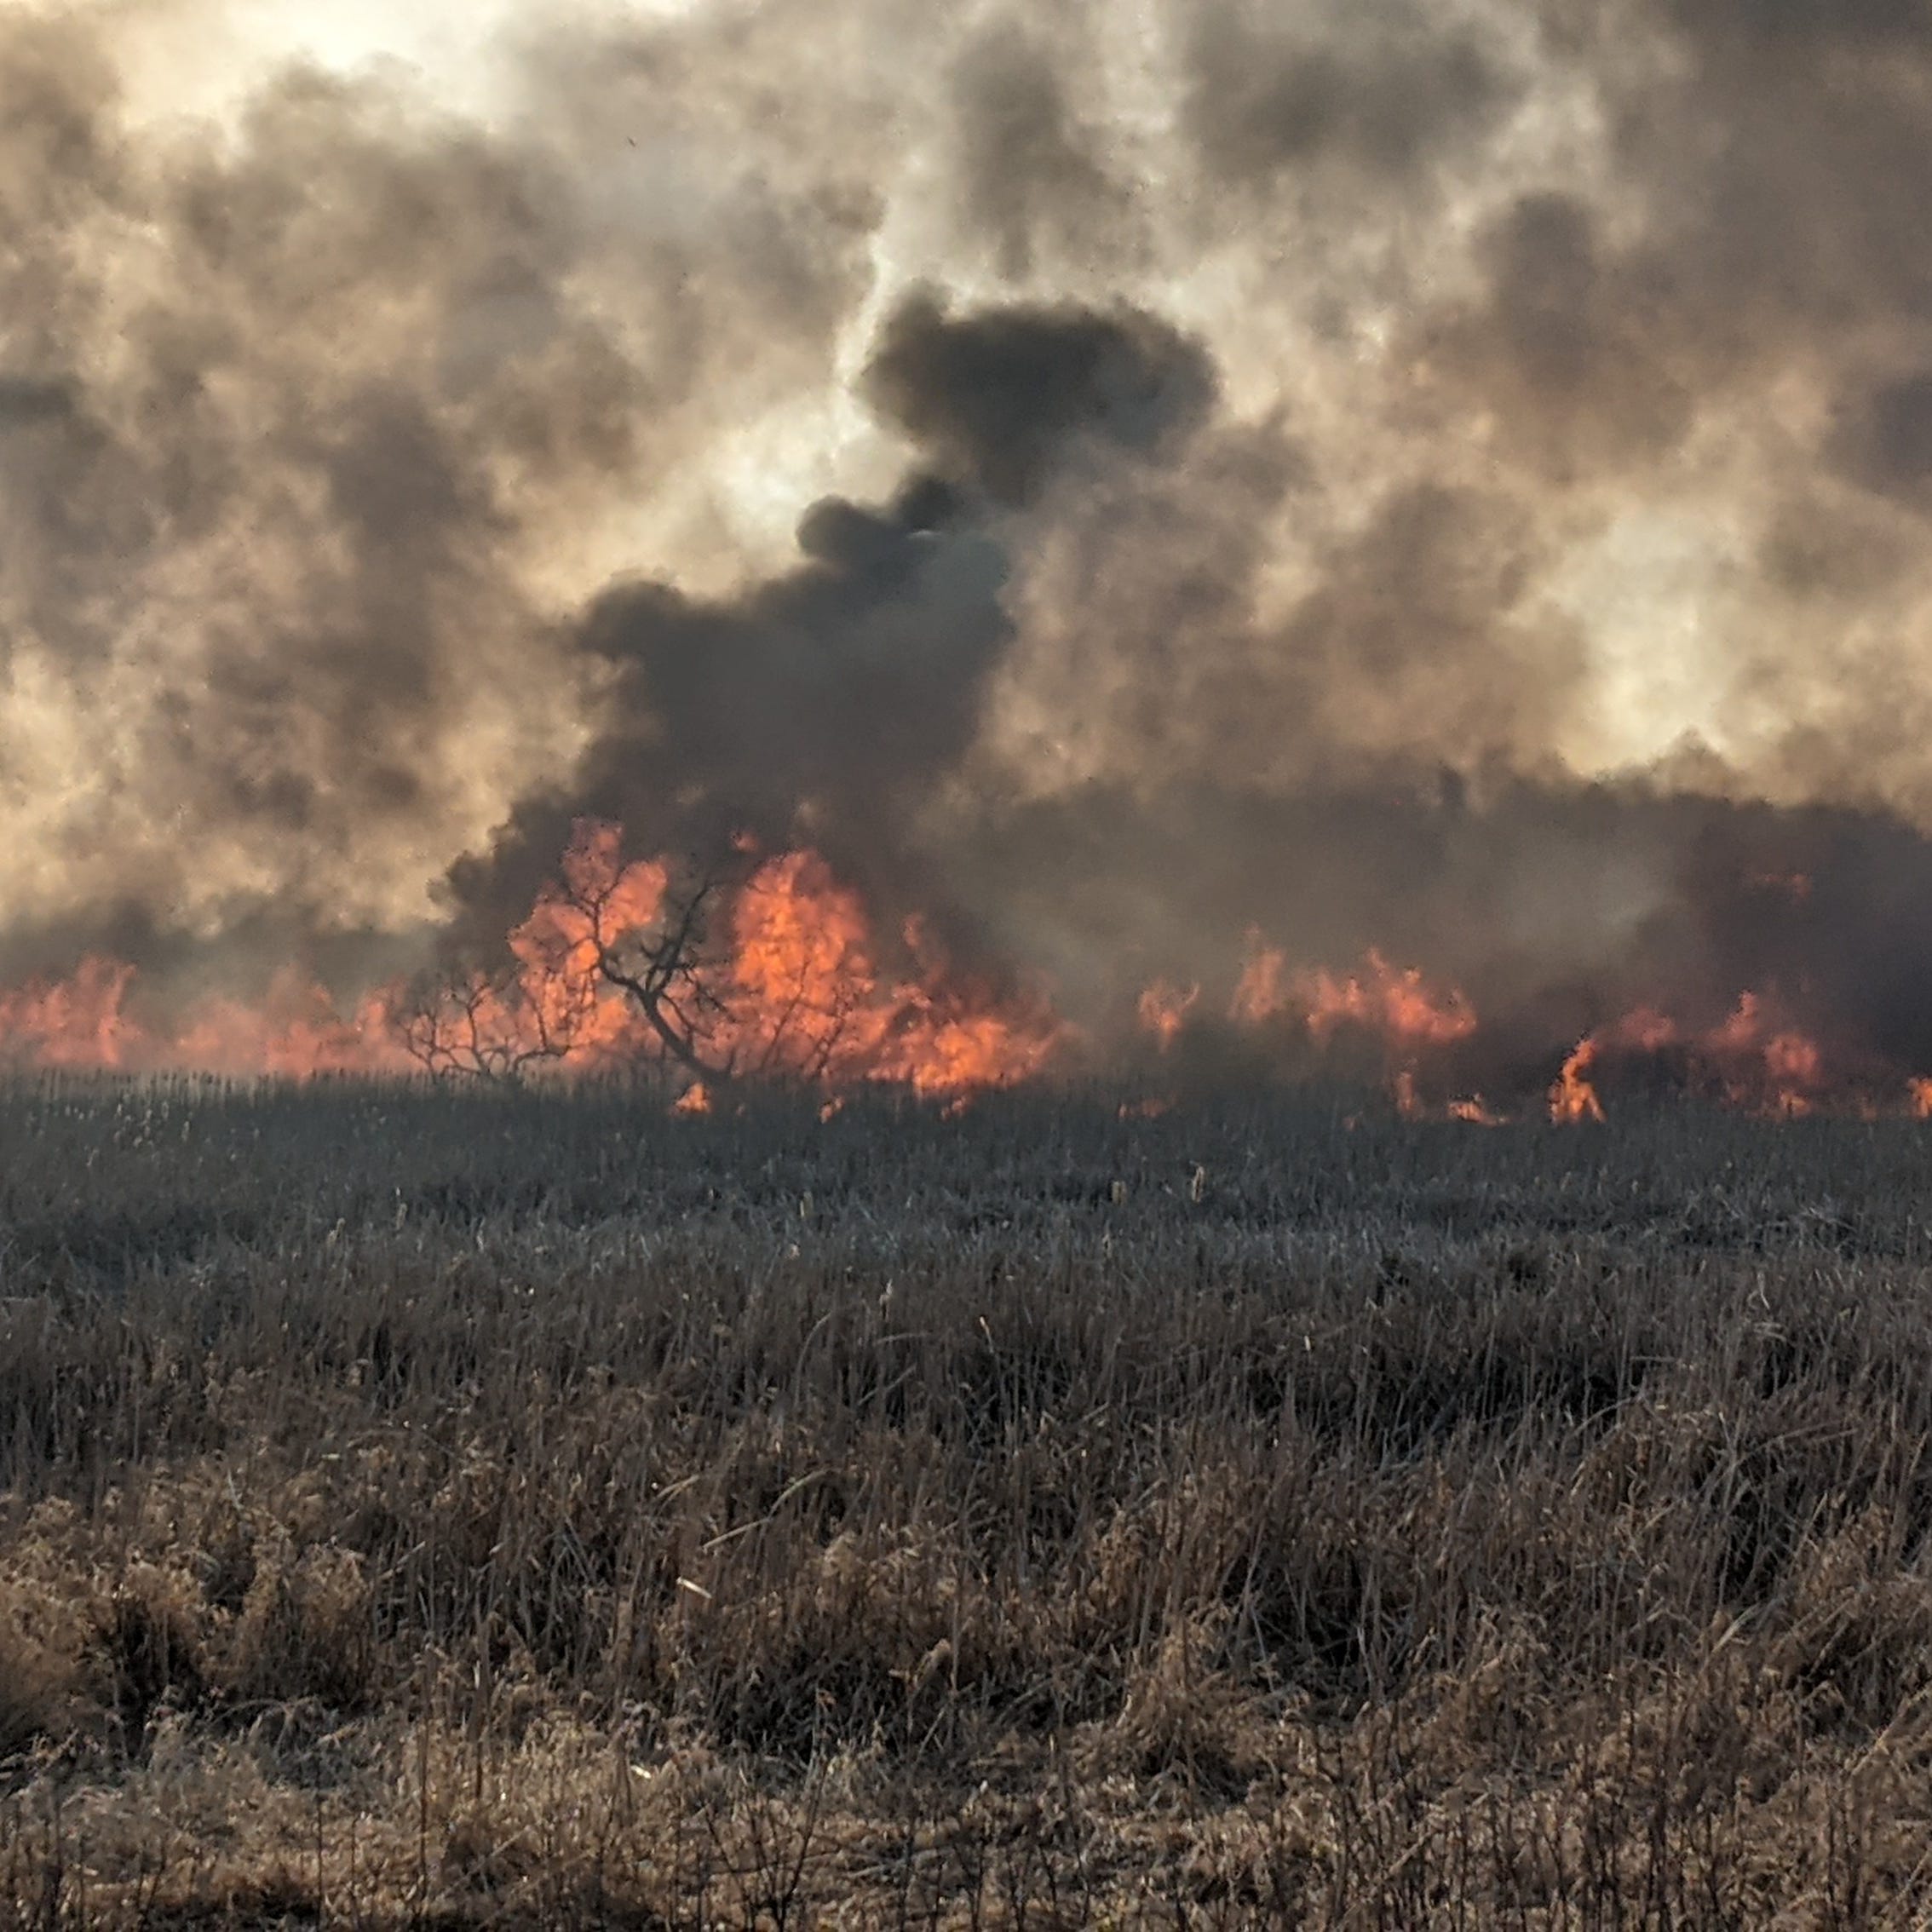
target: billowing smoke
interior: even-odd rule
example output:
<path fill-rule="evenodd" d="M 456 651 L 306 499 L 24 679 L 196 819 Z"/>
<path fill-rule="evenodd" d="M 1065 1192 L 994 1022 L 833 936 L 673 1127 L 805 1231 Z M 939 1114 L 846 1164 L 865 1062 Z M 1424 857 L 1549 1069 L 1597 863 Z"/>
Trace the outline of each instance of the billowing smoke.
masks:
<path fill-rule="evenodd" d="M 1220 0 L 931 9 L 901 0 L 704 0 L 675 16 L 612 14 L 506 52 L 493 108 L 458 113 L 423 79 L 290 68 L 213 120 L 158 115 L 108 13 L 29 6 L 0 16 L 0 957 L 19 971 L 102 946 L 178 976 L 259 972 L 285 956 L 348 978 L 507 929 L 584 814 L 620 819 L 640 852 L 810 843 L 894 926 L 917 911 L 975 969 L 1048 986 L 1061 1009 L 1104 1033 L 1157 975 L 1226 998 L 1257 943 L 1310 967 L 1379 949 L 1461 986 L 1483 1015 L 1491 1084 L 1546 1078 L 1551 1047 L 1662 998 L 1703 1024 L 1753 988 L 1849 1055 L 1932 1073 L 1932 758 L 1923 633 L 1932 602 L 1932 12 L 1905 0 L 1615 0 L 1613 4 Z"/>

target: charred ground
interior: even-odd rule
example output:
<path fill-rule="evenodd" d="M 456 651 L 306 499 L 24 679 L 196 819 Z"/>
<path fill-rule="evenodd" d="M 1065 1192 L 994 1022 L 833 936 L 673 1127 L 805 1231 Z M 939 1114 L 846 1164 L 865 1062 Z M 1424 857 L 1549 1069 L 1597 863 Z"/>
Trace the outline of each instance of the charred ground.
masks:
<path fill-rule="evenodd" d="M 994 1095 L 955 1120 L 911 1105 L 786 1106 L 670 1120 L 653 1091 L 486 1094 L 352 1085 L 288 1090 L 42 1083 L 1 1095 L 0 1923 L 709 1924 L 1038 1924 L 1899 1923 L 1925 1905 L 1932 1405 L 1923 1128 L 1906 1120 L 1762 1122 L 1676 1107 L 1575 1132 L 1411 1123 L 1353 1096 L 1233 1095 L 1129 1119 L 1104 1093 Z"/>

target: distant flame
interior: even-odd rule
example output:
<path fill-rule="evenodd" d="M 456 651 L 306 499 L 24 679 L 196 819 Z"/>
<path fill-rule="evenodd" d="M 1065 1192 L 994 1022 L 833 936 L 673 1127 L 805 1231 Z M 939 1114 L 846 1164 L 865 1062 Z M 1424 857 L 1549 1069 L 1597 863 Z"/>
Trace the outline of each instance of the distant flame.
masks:
<path fill-rule="evenodd" d="M 1239 1024 L 1261 1026 L 1293 1004 L 1284 952 L 1262 944 L 1258 934 L 1250 931 L 1250 954 L 1245 963 L 1230 1005 L 1230 1018 Z"/>
<path fill-rule="evenodd" d="M 185 1070 L 239 1077 L 402 1072 L 411 1065 L 394 1028 L 388 995 L 372 993 L 345 1015 L 322 989 L 286 973 L 278 976 L 257 1005 L 215 998 L 200 1003 L 166 1034 L 157 1034 L 127 1010 L 135 975 L 129 965 L 90 956 L 64 982 L 36 982 L 0 996 L 0 1056 L 45 1069 L 136 1072 Z"/>
<path fill-rule="evenodd" d="M 1200 987 L 1197 983 L 1183 990 L 1161 979 L 1145 989 L 1140 996 L 1137 1010 L 1141 1027 L 1154 1037 L 1161 1052 L 1169 1050 L 1181 1034 L 1188 1014 L 1199 999 Z"/>
<path fill-rule="evenodd" d="M 1797 871 L 1761 871 L 1745 874 L 1745 884 L 1758 890 L 1778 893 L 1795 902 L 1802 902 L 1809 898 L 1814 888 L 1811 875 Z"/>
<path fill-rule="evenodd" d="M 1700 1033 L 1688 1033 L 1671 1020 L 1651 1008 L 1637 1009 L 1611 1027 L 1579 1041 L 1549 1091 L 1550 1117 L 1559 1124 L 1606 1118 L 1606 1111 L 1591 1078 L 1602 1052 L 1612 1049 L 1633 1056 L 1653 1055 L 1678 1046 L 1728 1104 L 1749 1111 L 1791 1118 L 1811 1113 L 1826 1079 L 1824 1055 L 1817 1043 L 1795 1028 L 1771 1024 L 1761 995 L 1746 991 L 1724 1020 Z"/>
<path fill-rule="evenodd" d="M 1371 948 L 1361 970 L 1344 977 L 1321 968 L 1293 980 L 1291 994 L 1303 1007 L 1308 1031 L 1317 1044 L 1326 1043 L 1345 1028 L 1359 1031 L 1379 1040 L 1391 1067 L 1390 1084 L 1399 1112 L 1405 1118 L 1423 1118 L 1431 1112 L 1422 1095 L 1419 1070 L 1423 1058 L 1469 1038 L 1477 1030 L 1477 1015 L 1459 989 L 1431 987 L 1420 969 L 1396 969 Z M 1444 1118 L 1486 1124 L 1498 1122 L 1479 1096 L 1449 1101 L 1440 1110 Z M 1257 976 L 1257 987 L 1269 976 Z"/>
<path fill-rule="evenodd" d="M 17 1055 L 49 1068 L 118 1068 L 140 1057 L 141 1041 L 123 1009 L 134 969 L 122 963 L 92 956 L 83 958 L 71 980 L 56 983 L 36 982 L 0 998 L 0 1036 Z"/>
<path fill-rule="evenodd" d="M 864 900 L 814 851 L 766 853 L 747 835 L 732 842 L 739 871 L 711 906 L 716 917 L 677 996 L 704 1017 L 701 1038 L 670 1037 L 612 971 L 625 946 L 645 947 L 676 915 L 670 871 L 656 860 L 625 860 L 620 827 L 584 822 L 494 969 L 440 980 L 426 993 L 383 986 L 345 1005 L 296 972 L 279 974 L 254 1001 L 210 997 L 164 1019 L 129 964 L 89 955 L 66 977 L 0 992 L 0 1060 L 33 1068 L 284 1077 L 452 1072 L 503 1078 L 653 1063 L 681 1075 L 678 1115 L 713 1111 L 730 1082 L 761 1078 L 814 1090 L 827 1122 L 864 1086 L 881 1084 L 936 1101 L 951 1114 L 982 1091 L 1030 1080 L 1076 1059 L 1079 1038 L 1038 992 L 994 992 L 956 972 L 919 917 L 904 921 L 901 946 L 881 952 Z M 1676 1086 L 1763 1116 L 1792 1118 L 1822 1110 L 1932 1117 L 1932 1078 L 1833 1057 L 1790 1016 L 1774 988 L 1745 991 L 1722 1018 L 1699 1028 L 1647 1003 L 1576 1041 L 1545 1090 L 1549 1118 L 1561 1124 L 1606 1119 L 1604 1090 L 1648 1060 Z M 1375 1046 L 1394 1107 L 1404 1117 L 1498 1125 L 1510 1112 L 1452 1082 L 1467 1077 L 1479 1016 L 1463 991 L 1371 950 L 1354 969 L 1294 966 L 1287 952 L 1254 933 L 1223 1012 L 1233 1026 L 1273 1030 L 1278 1046 L 1298 1032 L 1320 1050 L 1354 1035 Z M 1203 1004 L 1202 984 L 1159 979 L 1137 996 L 1137 1022 L 1163 1053 L 1174 1049 Z M 1811 890 L 1808 876 L 1789 873 L 1751 882 L 1797 898 Z M 1122 1119 L 1155 1118 L 1171 1099 L 1152 1095 L 1120 1105 Z"/>
<path fill-rule="evenodd" d="M 1343 979 L 1322 969 L 1304 978 L 1299 989 L 1307 1006 L 1308 1030 L 1320 1041 L 1346 1024 L 1379 1032 L 1393 1044 L 1404 1048 L 1442 1047 L 1466 1038 L 1476 1031 L 1477 1016 L 1458 990 L 1431 990 L 1419 969 L 1395 969 L 1373 949 L 1367 954 L 1366 972 Z"/>
<path fill-rule="evenodd" d="M 1566 1060 L 1548 1095 L 1550 1118 L 1557 1124 L 1573 1124 L 1586 1120 L 1602 1122 L 1606 1119 L 1605 1111 L 1590 1077 L 1599 1049 L 1594 1036 L 1580 1041 Z"/>

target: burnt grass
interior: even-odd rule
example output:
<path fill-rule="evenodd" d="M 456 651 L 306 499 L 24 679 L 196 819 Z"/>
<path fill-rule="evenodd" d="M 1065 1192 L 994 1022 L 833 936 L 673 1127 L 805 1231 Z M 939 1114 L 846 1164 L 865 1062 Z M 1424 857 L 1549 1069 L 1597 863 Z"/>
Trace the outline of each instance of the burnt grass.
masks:
<path fill-rule="evenodd" d="M 675 1120 L 648 1090 L 503 1093 L 343 1085 L 286 1090 L 44 1081 L 0 1091 L 0 1925 L 1900 1925 L 1932 1908 L 1932 1130 L 1909 1122 L 1754 1121 L 1683 1107 L 1578 1130 L 1404 1124 L 1349 1095 L 1226 1094 L 1143 1119 L 1100 1091 L 990 1096 L 960 1117 L 877 1099 L 822 1121 L 807 1100 Z"/>

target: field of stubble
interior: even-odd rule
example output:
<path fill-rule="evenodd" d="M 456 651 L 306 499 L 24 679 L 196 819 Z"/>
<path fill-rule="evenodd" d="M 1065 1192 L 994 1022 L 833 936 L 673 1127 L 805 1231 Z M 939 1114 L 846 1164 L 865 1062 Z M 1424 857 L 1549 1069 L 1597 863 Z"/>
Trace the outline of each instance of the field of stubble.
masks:
<path fill-rule="evenodd" d="M 1226 1098 L 1125 1121 L 1106 1095 L 989 1099 L 957 1121 L 882 1104 L 670 1121 L 654 1095 L 145 1090 L 45 1084 L 0 1098 L 0 1925 L 635 1926 L 1901 1925 L 1932 1897 L 1932 1131 L 1906 1123 L 1757 1123 L 1684 1111 L 1577 1132 L 1343 1121 L 1320 1097 Z"/>

